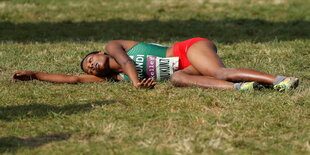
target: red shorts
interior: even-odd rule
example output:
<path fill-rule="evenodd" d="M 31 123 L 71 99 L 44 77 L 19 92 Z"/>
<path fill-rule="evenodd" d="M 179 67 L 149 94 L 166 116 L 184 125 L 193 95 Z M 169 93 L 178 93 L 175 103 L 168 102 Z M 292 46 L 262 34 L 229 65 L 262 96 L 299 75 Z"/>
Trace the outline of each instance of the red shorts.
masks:
<path fill-rule="evenodd" d="M 179 57 L 179 70 L 181 70 L 191 65 L 187 57 L 187 52 L 190 47 L 195 43 L 202 40 L 208 40 L 208 39 L 197 37 L 195 38 L 189 39 L 181 42 L 175 43 L 173 46 L 173 53 L 174 57 Z"/>

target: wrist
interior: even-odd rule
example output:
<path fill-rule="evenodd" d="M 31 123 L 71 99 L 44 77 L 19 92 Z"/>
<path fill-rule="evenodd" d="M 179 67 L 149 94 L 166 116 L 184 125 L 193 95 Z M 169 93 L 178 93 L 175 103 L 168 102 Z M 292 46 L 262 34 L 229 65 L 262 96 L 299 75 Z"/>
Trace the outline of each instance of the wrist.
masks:
<path fill-rule="evenodd" d="M 32 79 L 37 80 L 38 78 L 38 76 L 39 72 L 33 72 L 33 74 L 31 76 Z"/>
<path fill-rule="evenodd" d="M 138 88 L 139 87 L 138 83 L 132 83 L 135 88 Z"/>

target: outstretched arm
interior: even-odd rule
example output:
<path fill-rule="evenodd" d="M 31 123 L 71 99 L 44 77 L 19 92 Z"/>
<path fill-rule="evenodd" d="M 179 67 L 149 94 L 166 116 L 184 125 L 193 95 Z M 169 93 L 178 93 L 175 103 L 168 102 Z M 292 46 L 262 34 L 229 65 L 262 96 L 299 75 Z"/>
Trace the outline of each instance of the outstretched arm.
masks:
<path fill-rule="evenodd" d="M 36 80 L 52 82 L 57 83 L 69 83 L 73 84 L 77 83 L 94 82 L 101 82 L 106 81 L 106 79 L 92 75 L 88 75 L 74 76 L 62 74 L 50 74 L 41 72 L 25 71 L 17 71 L 19 72 L 15 72 L 12 77 L 12 80 L 19 80 L 23 81 Z"/>

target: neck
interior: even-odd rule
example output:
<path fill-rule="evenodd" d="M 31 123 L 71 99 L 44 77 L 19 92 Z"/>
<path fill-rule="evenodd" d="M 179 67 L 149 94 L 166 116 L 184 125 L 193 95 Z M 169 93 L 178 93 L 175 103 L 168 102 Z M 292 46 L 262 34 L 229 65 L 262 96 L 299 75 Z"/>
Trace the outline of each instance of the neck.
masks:
<path fill-rule="evenodd" d="M 110 57 L 109 59 L 109 63 L 110 69 L 116 72 L 122 72 L 121 66 L 117 63 L 115 59 Z"/>

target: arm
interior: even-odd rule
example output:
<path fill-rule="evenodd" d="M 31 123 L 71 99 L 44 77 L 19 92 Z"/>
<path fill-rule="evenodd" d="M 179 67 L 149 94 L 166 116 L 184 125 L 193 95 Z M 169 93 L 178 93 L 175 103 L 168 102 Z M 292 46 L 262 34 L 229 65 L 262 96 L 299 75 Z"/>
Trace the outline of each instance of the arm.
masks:
<path fill-rule="evenodd" d="M 134 62 L 132 60 L 127 54 L 125 50 L 126 49 L 125 46 L 127 44 L 131 44 L 133 45 L 137 43 L 137 42 L 132 41 L 114 40 L 112 41 L 111 41 L 106 45 L 106 49 L 109 53 L 111 57 L 113 57 L 116 61 L 121 67 L 123 71 L 123 73 L 127 75 L 130 79 L 135 87 L 139 87 L 139 80 L 137 74 L 137 73 Z"/>
<path fill-rule="evenodd" d="M 62 74 L 50 74 L 41 72 L 25 71 L 17 71 L 19 72 L 15 72 L 12 77 L 12 80 L 19 80 L 24 81 L 35 80 L 52 82 L 57 83 L 69 83 L 73 84 L 77 83 L 94 82 L 102 82 L 107 80 L 93 75 L 88 75 L 74 76 Z"/>

